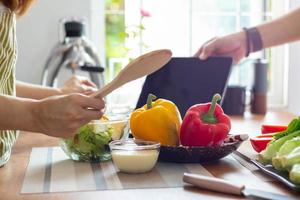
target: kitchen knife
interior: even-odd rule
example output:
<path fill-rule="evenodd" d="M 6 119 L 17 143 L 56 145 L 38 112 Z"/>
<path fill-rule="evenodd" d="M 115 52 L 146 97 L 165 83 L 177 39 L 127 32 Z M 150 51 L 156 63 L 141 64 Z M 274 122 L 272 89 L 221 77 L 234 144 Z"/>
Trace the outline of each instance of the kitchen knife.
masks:
<path fill-rule="evenodd" d="M 291 197 L 284 195 L 253 189 L 248 189 L 243 185 L 232 183 L 228 181 L 221 179 L 218 178 L 199 175 L 198 174 L 184 173 L 183 180 L 185 182 L 191 184 L 200 188 L 206 189 L 219 192 L 230 194 L 243 196 L 247 198 L 261 199 L 278 200 L 295 200 L 296 198 Z"/>

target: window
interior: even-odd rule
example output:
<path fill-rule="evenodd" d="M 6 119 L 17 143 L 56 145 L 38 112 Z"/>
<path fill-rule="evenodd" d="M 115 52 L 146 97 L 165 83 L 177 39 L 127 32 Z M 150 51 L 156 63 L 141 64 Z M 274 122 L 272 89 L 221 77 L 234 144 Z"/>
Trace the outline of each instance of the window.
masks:
<path fill-rule="evenodd" d="M 283 1 L 261 0 L 262 1 L 244 0 L 225 0 L 204 0 L 162 0 L 158 1 L 148 0 L 106 0 L 106 34 L 107 65 L 112 78 L 126 61 L 139 55 L 144 52 L 160 48 L 168 48 L 172 49 L 174 56 L 191 56 L 206 41 L 216 35 L 220 36 L 232 33 L 241 30 L 242 27 L 250 27 L 271 19 L 283 13 L 287 7 L 288 0 Z M 251 55 L 248 59 L 243 60 L 239 66 L 234 68 L 229 84 L 234 85 L 242 85 L 251 88 L 253 78 L 252 63 L 253 59 L 258 58 L 266 58 L 270 64 L 269 89 L 270 103 L 274 105 L 284 105 L 284 89 L 285 78 L 281 75 L 285 73 L 285 61 L 282 55 L 286 55 L 285 47 L 278 47 L 273 49 Z M 136 99 L 143 80 L 139 80 L 129 86 L 123 91 L 133 97 L 129 103 L 133 104 L 135 97 Z M 118 22 L 110 23 L 113 17 L 118 18 Z M 151 16 L 144 16 L 145 12 Z M 119 8 L 114 10 L 112 7 Z M 112 51 L 114 47 L 116 52 Z M 111 6 L 115 4 L 119 6 Z"/>
<path fill-rule="evenodd" d="M 124 0 L 106 0 L 105 3 L 105 31 L 106 41 L 105 39 L 106 59 L 106 66 L 108 66 L 107 75 L 106 73 L 106 78 L 112 79 L 114 75 L 114 71 L 113 68 L 118 68 L 115 70 L 119 70 L 120 65 L 114 66 L 115 61 L 125 57 L 126 56 L 125 41 L 125 27 L 124 4 Z"/>

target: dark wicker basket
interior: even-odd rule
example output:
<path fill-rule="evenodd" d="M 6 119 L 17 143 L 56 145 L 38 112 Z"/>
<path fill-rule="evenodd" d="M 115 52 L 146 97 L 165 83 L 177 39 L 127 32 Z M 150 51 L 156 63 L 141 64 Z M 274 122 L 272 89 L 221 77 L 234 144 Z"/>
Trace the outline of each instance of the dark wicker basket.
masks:
<path fill-rule="evenodd" d="M 176 146 L 178 147 L 170 146 L 161 146 L 160 151 L 159 157 L 159 161 L 167 162 L 188 163 L 198 163 L 214 161 L 222 158 L 228 155 L 234 151 L 237 150 L 240 145 L 241 145 L 242 141 L 236 141 L 234 142 L 226 142 L 221 145 L 222 146 L 208 147 L 201 147 L 193 146 L 195 147 L 181 146 Z"/>

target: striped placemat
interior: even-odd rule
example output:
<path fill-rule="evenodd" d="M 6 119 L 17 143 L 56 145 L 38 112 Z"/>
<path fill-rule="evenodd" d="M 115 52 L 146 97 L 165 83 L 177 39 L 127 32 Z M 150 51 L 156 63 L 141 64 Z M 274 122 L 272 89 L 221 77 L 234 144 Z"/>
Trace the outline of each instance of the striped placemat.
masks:
<path fill-rule="evenodd" d="M 164 163 L 158 163 L 154 169 L 151 172 L 143 174 L 127 174 L 118 172 L 117 170 L 111 161 L 98 163 L 75 162 L 69 159 L 61 149 L 60 147 L 44 147 L 42 148 L 33 148 L 30 156 L 30 160 L 27 168 L 22 187 L 21 193 L 40 193 L 59 192 L 76 191 L 99 190 L 133 189 L 146 188 L 157 188 L 182 187 L 183 185 L 182 177 L 184 172 L 196 173 L 208 176 L 212 176 L 201 164 L 186 164 Z"/>

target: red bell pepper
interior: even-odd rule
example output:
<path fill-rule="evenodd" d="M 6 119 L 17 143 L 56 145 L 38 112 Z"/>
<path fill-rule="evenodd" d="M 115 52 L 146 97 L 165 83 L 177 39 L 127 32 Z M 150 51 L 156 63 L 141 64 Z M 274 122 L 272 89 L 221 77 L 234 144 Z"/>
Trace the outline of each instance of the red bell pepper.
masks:
<path fill-rule="evenodd" d="M 255 151 L 259 153 L 266 148 L 269 142 L 272 141 L 273 137 L 272 136 L 266 137 L 260 137 L 261 135 L 258 136 L 249 138 L 251 139 L 250 140 L 252 146 Z"/>
<path fill-rule="evenodd" d="M 197 104 L 189 108 L 184 118 L 181 126 L 180 135 L 180 140 L 182 145 L 187 146 L 214 146 L 222 144 L 229 132 L 231 127 L 231 123 L 229 118 L 223 111 L 220 105 L 216 104 L 222 97 L 218 94 L 214 94 L 213 98 L 211 103 L 201 104 Z"/>
<path fill-rule="evenodd" d="M 261 132 L 262 134 L 269 133 L 281 132 L 286 130 L 287 128 L 287 126 L 279 125 L 262 125 L 261 128 Z"/>

